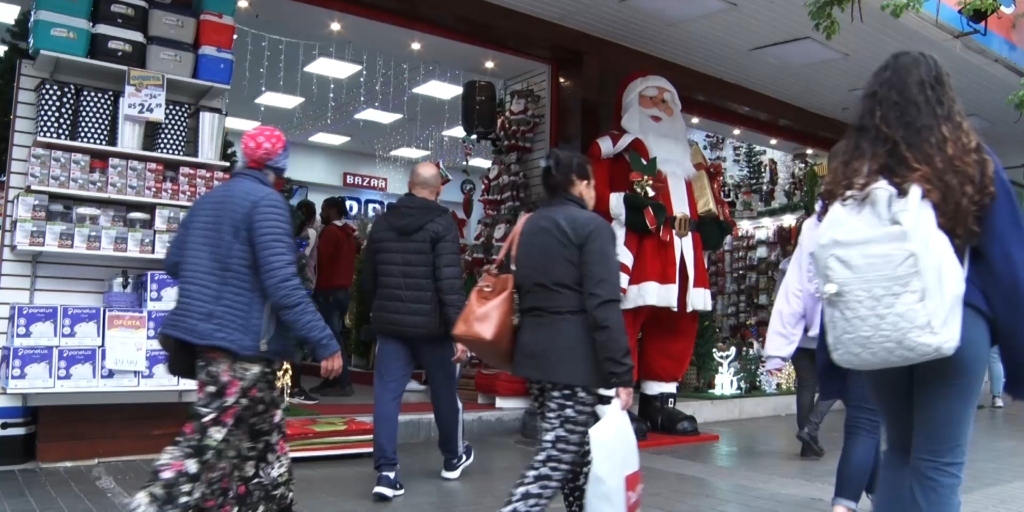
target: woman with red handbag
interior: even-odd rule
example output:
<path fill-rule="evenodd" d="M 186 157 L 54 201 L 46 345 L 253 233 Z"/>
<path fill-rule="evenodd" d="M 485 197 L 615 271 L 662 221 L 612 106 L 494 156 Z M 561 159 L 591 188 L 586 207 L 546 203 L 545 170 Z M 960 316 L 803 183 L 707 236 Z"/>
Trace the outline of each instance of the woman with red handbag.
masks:
<path fill-rule="evenodd" d="M 633 401 L 634 368 L 619 302 L 620 295 L 614 235 L 608 223 L 592 211 L 595 198 L 593 178 L 588 160 L 580 153 L 552 150 L 543 170 L 543 185 L 548 198 L 521 228 L 518 241 L 523 245 L 512 261 L 520 316 L 513 357 L 513 373 L 529 380 L 531 398 L 540 413 L 543 431 L 540 447 L 503 506 L 502 512 L 543 511 L 560 490 L 568 512 L 582 511 L 589 464 L 588 429 L 598 421 L 596 407 L 616 395 L 627 410 Z"/>

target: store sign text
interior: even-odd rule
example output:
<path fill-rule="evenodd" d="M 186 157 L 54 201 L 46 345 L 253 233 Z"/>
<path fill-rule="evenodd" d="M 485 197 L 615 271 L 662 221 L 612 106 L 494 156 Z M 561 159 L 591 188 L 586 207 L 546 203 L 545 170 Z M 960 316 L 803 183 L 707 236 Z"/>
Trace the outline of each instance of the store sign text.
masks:
<path fill-rule="evenodd" d="M 348 187 L 385 192 L 387 191 L 387 178 L 345 172 L 343 175 L 343 186 Z"/>
<path fill-rule="evenodd" d="M 387 209 L 393 202 L 386 203 L 382 200 L 369 198 L 363 199 L 356 196 L 342 196 L 341 198 L 344 202 L 346 210 L 349 216 L 364 215 L 372 217 L 387 210 Z"/>

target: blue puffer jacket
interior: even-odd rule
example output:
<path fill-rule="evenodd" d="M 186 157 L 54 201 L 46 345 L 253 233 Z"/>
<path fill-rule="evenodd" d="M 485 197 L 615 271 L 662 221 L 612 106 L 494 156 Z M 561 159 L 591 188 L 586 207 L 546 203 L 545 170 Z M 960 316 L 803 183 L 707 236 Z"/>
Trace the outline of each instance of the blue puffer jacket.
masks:
<path fill-rule="evenodd" d="M 161 333 L 203 347 L 217 348 L 244 358 L 260 358 L 274 360 L 292 360 L 296 349 L 291 336 L 272 336 L 279 321 L 309 347 L 320 361 L 340 351 L 336 339 L 317 311 L 302 284 L 297 269 L 297 252 L 292 230 L 289 206 L 263 173 L 247 169 L 235 172 L 230 180 L 200 198 L 185 217 L 165 259 L 165 269 L 180 285 L 177 307 L 165 320 Z"/>

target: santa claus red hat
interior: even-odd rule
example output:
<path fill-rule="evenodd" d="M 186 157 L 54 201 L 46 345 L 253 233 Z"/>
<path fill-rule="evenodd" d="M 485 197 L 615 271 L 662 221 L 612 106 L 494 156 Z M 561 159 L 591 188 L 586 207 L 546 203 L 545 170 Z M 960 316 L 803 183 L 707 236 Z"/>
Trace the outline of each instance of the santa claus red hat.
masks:
<path fill-rule="evenodd" d="M 631 102 L 635 102 L 643 90 L 649 87 L 661 87 L 669 90 L 672 94 L 670 101 L 677 111 L 682 110 L 681 101 L 675 88 L 667 79 L 650 73 L 638 72 L 630 75 L 624 80 L 619 89 L 621 93 L 617 99 L 617 110 L 621 118 L 627 114 L 626 107 L 631 106 Z"/>

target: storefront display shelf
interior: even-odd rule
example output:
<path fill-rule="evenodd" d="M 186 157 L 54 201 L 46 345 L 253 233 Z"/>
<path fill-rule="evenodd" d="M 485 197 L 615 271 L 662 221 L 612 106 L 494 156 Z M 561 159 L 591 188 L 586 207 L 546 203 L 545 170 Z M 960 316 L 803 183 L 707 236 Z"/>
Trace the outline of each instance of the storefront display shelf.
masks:
<path fill-rule="evenodd" d="M 165 205 L 179 207 L 190 207 L 194 204 L 189 202 L 130 196 L 63 189 L 50 187 L 36 186 L 29 186 L 25 189 L 30 192 L 44 194 L 54 197 L 64 197 L 88 200 L 104 200 L 121 203 L 160 205 Z"/>
<path fill-rule="evenodd" d="M 35 60 L 34 69 L 54 80 L 116 90 L 124 90 L 128 67 L 120 65 L 46 51 L 42 51 Z M 214 107 L 219 106 L 231 87 L 224 85 L 171 75 L 166 75 L 167 96 L 169 100 Z"/>
<path fill-rule="evenodd" d="M 130 259 L 153 260 L 163 260 L 165 255 L 145 254 L 119 253 L 95 251 L 87 251 L 49 247 L 16 246 L 13 250 L 14 254 L 43 256 L 46 255 L 55 255 L 80 256 L 111 259 Z"/>
<path fill-rule="evenodd" d="M 173 386 L 175 387 L 125 388 L 37 389 L 14 389 L 0 388 L 5 394 L 22 396 L 24 405 L 30 407 L 74 405 L 151 403 L 171 403 L 194 402 L 196 398 L 196 389 L 192 388 Z"/>
<path fill-rule="evenodd" d="M 209 160 L 144 151 L 97 145 L 64 140 L 36 137 L 33 146 L 87 154 L 92 156 L 103 155 L 150 162 L 157 162 L 203 168 L 209 170 L 215 170 L 224 169 L 230 166 L 229 162 Z"/>

